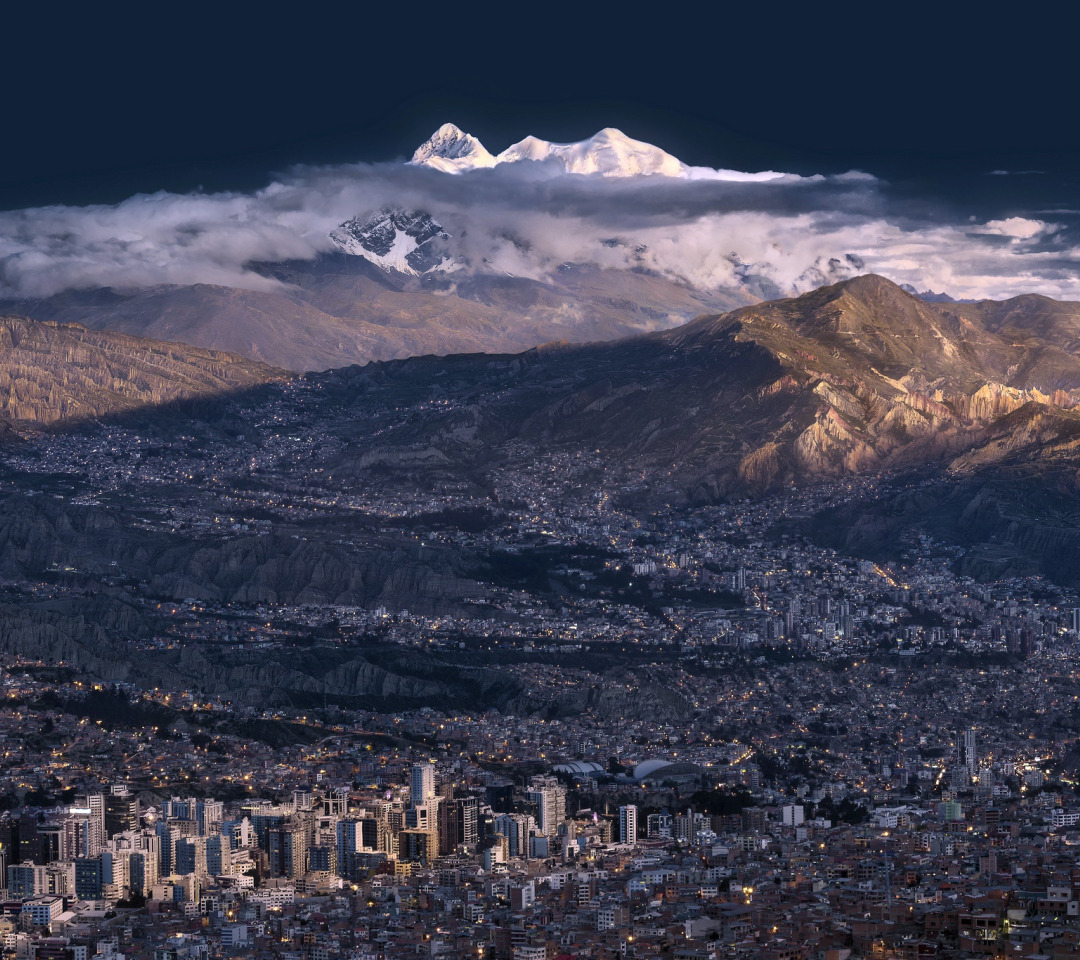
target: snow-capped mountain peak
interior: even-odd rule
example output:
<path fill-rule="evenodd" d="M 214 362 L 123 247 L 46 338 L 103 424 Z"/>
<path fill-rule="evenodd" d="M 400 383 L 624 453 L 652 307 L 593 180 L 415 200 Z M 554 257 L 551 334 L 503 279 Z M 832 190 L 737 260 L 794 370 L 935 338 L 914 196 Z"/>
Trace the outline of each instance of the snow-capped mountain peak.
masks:
<path fill-rule="evenodd" d="M 413 164 L 430 166 L 443 171 L 454 173 L 473 168 L 494 166 L 496 160 L 476 138 L 466 133 L 452 123 L 445 123 L 426 141 L 417 148 L 411 160 Z"/>
<path fill-rule="evenodd" d="M 494 157 L 477 139 L 451 123 L 445 123 L 415 151 L 411 162 L 449 173 L 460 173 L 470 170 L 526 161 L 543 162 L 555 175 L 560 173 L 612 177 L 661 176 L 682 179 L 710 179 L 745 182 L 774 180 L 786 175 L 771 171 L 756 173 L 688 166 L 658 147 L 629 137 L 616 128 L 606 127 L 588 139 L 573 143 L 553 143 L 529 135 Z"/>
<path fill-rule="evenodd" d="M 355 217 L 343 223 L 330 234 L 331 239 L 344 253 L 363 257 L 384 268 L 408 274 L 418 275 L 437 270 L 453 269 L 455 265 L 444 252 L 441 244 L 449 239 L 442 226 L 428 214 L 420 211 L 407 211 L 386 208 L 366 217 Z"/>
<path fill-rule="evenodd" d="M 592 137 L 576 143 L 562 144 L 551 143 L 530 136 L 501 152 L 495 160 L 500 163 L 528 160 L 540 161 L 555 160 L 567 174 L 597 174 L 610 177 L 623 177 L 655 174 L 672 177 L 686 177 L 688 168 L 673 156 L 650 144 L 632 139 L 615 128 L 604 128 Z"/>

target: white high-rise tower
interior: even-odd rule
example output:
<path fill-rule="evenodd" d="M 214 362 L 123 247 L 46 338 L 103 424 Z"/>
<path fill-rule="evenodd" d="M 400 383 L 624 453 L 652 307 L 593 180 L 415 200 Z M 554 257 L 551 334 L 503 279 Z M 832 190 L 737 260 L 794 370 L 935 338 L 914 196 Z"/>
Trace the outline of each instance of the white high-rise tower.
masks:
<path fill-rule="evenodd" d="M 415 807 L 426 803 L 435 797 L 435 786 L 434 767 L 429 763 L 413 765 L 411 772 L 411 805 Z"/>

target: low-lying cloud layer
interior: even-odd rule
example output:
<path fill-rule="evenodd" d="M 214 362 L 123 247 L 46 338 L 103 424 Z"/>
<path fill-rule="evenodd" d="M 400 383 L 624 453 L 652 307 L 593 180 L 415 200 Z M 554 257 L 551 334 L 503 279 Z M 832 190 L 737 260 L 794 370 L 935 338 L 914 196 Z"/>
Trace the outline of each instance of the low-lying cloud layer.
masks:
<path fill-rule="evenodd" d="M 752 286 L 767 293 L 792 293 L 869 270 L 922 290 L 946 291 L 956 298 L 1003 298 L 1030 292 L 1080 301 L 1080 248 L 1060 221 L 1006 214 L 980 222 L 926 205 L 917 211 L 891 198 L 888 185 L 860 172 L 830 177 L 786 176 L 762 182 L 654 177 L 618 178 L 553 175 L 548 165 L 523 162 L 452 176 L 412 165 L 384 164 L 295 169 L 256 193 L 138 195 L 114 206 L 48 207 L 0 213 L 0 298 L 39 298 L 68 289 L 206 283 L 265 289 L 275 283 L 250 268 L 253 263 L 312 258 L 335 249 L 329 233 L 346 219 L 388 207 L 428 211 L 450 234 L 447 253 L 465 268 L 543 279 L 565 263 L 655 270 L 706 288 Z"/>

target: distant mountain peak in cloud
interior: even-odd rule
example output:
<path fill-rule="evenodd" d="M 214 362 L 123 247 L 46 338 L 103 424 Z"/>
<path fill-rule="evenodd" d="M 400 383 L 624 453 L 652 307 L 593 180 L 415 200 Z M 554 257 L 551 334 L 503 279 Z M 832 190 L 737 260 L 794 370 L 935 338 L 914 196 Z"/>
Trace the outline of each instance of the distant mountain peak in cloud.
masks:
<path fill-rule="evenodd" d="M 382 267 L 406 274 L 419 275 L 435 270 L 448 270 L 456 266 L 439 249 L 438 241 L 445 241 L 449 239 L 441 224 L 425 212 L 385 208 L 367 217 L 355 217 L 343 223 L 329 235 L 338 248 L 347 254 L 361 256 Z"/>
<path fill-rule="evenodd" d="M 456 173 L 510 163 L 528 161 L 548 163 L 560 173 L 612 177 L 661 176 L 682 179 L 713 179 L 745 182 L 775 180 L 786 175 L 773 171 L 753 173 L 688 166 L 659 147 L 631 138 L 616 128 L 608 127 L 582 141 L 560 145 L 530 135 L 494 156 L 476 138 L 451 123 L 445 123 L 414 152 L 411 163 L 427 166 L 449 173 Z"/>

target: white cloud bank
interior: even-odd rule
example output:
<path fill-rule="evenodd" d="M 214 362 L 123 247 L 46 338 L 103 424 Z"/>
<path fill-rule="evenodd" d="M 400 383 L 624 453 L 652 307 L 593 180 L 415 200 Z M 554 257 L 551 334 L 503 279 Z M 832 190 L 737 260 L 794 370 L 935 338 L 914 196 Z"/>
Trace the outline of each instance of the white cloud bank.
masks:
<path fill-rule="evenodd" d="M 209 283 L 259 289 L 275 285 L 250 267 L 251 263 L 312 258 L 335 249 L 328 234 L 344 220 L 390 206 L 431 212 L 451 236 L 449 253 L 468 269 L 543 278 L 567 262 L 614 268 L 645 267 L 707 288 L 736 287 L 753 280 L 789 294 L 860 272 L 877 272 L 918 289 L 943 290 L 958 298 L 1004 298 L 1030 292 L 1080 301 L 1079 250 L 1056 222 L 1015 216 L 978 223 L 916 216 L 890 202 L 885 186 L 867 174 L 804 178 L 784 175 L 747 181 L 702 178 L 553 176 L 547 164 L 516 163 L 451 175 L 413 165 L 379 164 L 297 169 L 256 193 L 140 195 L 112 206 L 57 206 L 0 213 L 0 298 L 40 298 L 74 288 Z"/>

